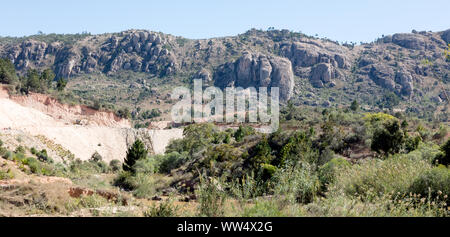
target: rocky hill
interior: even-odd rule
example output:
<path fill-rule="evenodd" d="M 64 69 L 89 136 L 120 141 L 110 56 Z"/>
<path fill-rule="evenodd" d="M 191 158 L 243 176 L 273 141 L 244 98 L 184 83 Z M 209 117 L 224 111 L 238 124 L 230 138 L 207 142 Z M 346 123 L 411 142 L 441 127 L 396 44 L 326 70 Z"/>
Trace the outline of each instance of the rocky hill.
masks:
<path fill-rule="evenodd" d="M 296 105 L 329 106 L 347 104 L 356 99 L 368 107 L 376 107 L 390 91 L 401 100 L 400 107 L 409 111 L 418 112 L 427 110 L 432 113 L 448 103 L 450 66 L 448 58 L 444 55 L 450 41 L 450 30 L 439 32 L 417 32 L 396 34 L 382 37 L 374 42 L 360 45 L 339 43 L 285 30 L 273 30 L 265 31 L 253 29 L 243 34 L 233 37 L 193 40 L 161 33 L 139 30 L 131 30 L 118 33 L 95 35 L 39 35 L 20 38 L 0 38 L 0 57 L 10 58 L 19 72 L 25 73 L 28 68 L 52 68 L 58 76 L 70 78 L 69 88 L 82 96 L 87 96 L 89 89 L 118 91 L 120 87 L 125 88 L 128 94 L 137 94 L 151 88 L 150 92 L 142 96 L 164 98 L 160 88 L 169 88 L 178 83 L 189 83 L 192 78 L 202 78 L 205 83 L 222 87 L 229 86 L 279 86 L 283 102 L 291 99 Z M 126 100 L 126 96 L 115 95 L 105 99 L 114 103 Z M 127 102 L 136 105 L 139 101 L 135 98 Z M 106 82 L 114 80 L 114 85 Z"/>

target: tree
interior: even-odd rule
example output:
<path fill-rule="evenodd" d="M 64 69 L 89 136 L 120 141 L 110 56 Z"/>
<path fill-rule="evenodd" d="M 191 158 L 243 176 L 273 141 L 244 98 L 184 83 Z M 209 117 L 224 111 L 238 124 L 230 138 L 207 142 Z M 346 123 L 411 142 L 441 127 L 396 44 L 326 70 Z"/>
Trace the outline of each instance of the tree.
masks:
<path fill-rule="evenodd" d="M 56 87 L 58 91 L 63 91 L 65 88 L 67 84 L 67 80 L 63 78 L 59 78 L 57 81 Z"/>
<path fill-rule="evenodd" d="M 12 84 L 18 81 L 18 78 L 13 64 L 10 60 L 6 59 L 0 59 L 0 83 L 11 84 Z"/>
<path fill-rule="evenodd" d="M 133 167 L 137 160 L 143 159 L 147 158 L 148 151 L 145 146 L 145 145 L 141 140 L 137 139 L 132 146 L 128 149 L 126 157 L 123 164 L 123 170 L 127 171 L 131 171 L 133 174 L 135 171 Z"/>
<path fill-rule="evenodd" d="M 241 142 L 242 141 L 244 137 L 254 134 L 255 132 L 254 128 L 253 128 L 249 126 L 242 126 L 240 125 L 238 129 L 236 131 L 234 135 L 235 139 L 237 142 Z"/>
<path fill-rule="evenodd" d="M 405 137 L 404 133 L 400 128 L 398 121 L 389 121 L 384 124 L 382 128 L 376 129 L 373 136 L 371 147 L 371 149 L 377 152 L 383 152 L 386 154 L 391 154 L 398 153 L 402 149 L 405 142 Z"/>
<path fill-rule="evenodd" d="M 443 144 L 441 148 L 442 153 L 437 156 L 436 158 L 436 162 L 439 164 L 445 165 L 446 166 L 450 165 L 450 139 L 446 141 L 447 142 Z"/>
<path fill-rule="evenodd" d="M 41 85 L 45 91 L 50 88 L 51 88 L 51 85 L 56 75 L 55 74 L 51 69 L 46 69 L 41 73 L 40 78 Z"/>
<path fill-rule="evenodd" d="M 27 94 L 30 91 L 39 91 L 40 89 L 40 79 L 39 72 L 35 69 L 29 69 L 27 72 L 25 80 L 25 85 Z"/>
<path fill-rule="evenodd" d="M 351 105 L 350 108 L 352 111 L 357 111 L 359 108 L 359 103 L 355 100 L 354 100 Z"/>
<path fill-rule="evenodd" d="M 28 93 L 30 91 L 38 92 L 43 93 L 47 92 L 50 87 L 52 82 L 55 77 L 55 76 L 54 72 L 50 69 L 45 69 L 45 70 L 41 72 L 35 69 L 29 69 L 24 80 L 25 91 Z"/>

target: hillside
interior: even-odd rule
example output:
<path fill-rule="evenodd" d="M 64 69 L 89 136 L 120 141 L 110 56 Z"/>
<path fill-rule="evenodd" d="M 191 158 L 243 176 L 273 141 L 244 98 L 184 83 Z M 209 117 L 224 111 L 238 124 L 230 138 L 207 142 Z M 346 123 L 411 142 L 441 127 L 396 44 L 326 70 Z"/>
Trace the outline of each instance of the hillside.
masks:
<path fill-rule="evenodd" d="M 0 57 L 9 58 L 23 75 L 29 68 L 52 68 L 58 77 L 70 77 L 68 89 L 84 99 L 128 107 L 159 108 L 166 115 L 171 102 L 169 98 L 170 91 L 175 85 L 188 84 L 194 78 L 202 78 L 206 84 L 221 86 L 279 86 L 283 102 L 291 99 L 297 105 L 329 107 L 349 104 L 355 99 L 368 108 L 395 107 L 428 118 L 434 117 L 443 121 L 447 120 L 450 64 L 444 55 L 450 42 L 450 30 L 439 32 L 416 32 L 382 37 L 374 42 L 359 45 L 335 42 L 285 30 L 273 30 L 265 31 L 253 29 L 238 36 L 196 40 L 143 30 L 130 30 L 118 33 L 95 35 L 86 34 L 70 35 L 38 35 L 21 38 L 0 38 Z M 392 98 L 401 102 L 389 103 Z"/>

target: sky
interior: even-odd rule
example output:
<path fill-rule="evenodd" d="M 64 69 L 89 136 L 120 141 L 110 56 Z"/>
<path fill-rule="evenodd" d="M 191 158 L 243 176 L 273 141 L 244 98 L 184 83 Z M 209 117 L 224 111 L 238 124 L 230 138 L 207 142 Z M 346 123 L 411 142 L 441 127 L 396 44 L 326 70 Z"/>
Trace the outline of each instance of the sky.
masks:
<path fill-rule="evenodd" d="M 75 1 L 49 0 L 3 0 L 0 4 L 0 36 L 18 36 L 33 35 L 40 31 L 44 33 L 80 33 L 85 31 L 94 34 L 123 31 L 129 29 L 145 29 L 195 39 L 237 35 L 253 28 L 265 30 L 270 27 L 278 29 L 286 29 L 311 35 L 316 35 L 341 42 L 370 42 L 383 35 L 418 30 L 442 31 L 450 28 L 450 0 L 442 0 L 317 0 L 313 1 L 287 0 L 180 0 L 141 0 L 79 0 Z"/>

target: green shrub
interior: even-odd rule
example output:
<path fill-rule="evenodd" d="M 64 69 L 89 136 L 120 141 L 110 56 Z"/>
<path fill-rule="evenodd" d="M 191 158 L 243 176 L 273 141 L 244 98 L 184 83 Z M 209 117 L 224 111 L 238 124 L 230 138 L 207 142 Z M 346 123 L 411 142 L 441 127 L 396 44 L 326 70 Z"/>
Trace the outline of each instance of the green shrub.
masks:
<path fill-rule="evenodd" d="M 103 158 L 96 150 L 92 155 L 90 159 L 91 162 L 100 162 L 104 159 Z"/>
<path fill-rule="evenodd" d="M 175 217 L 177 216 L 178 208 L 172 203 L 174 202 L 169 199 L 164 201 L 163 201 L 158 204 L 153 204 L 148 210 L 144 212 L 144 216 L 147 217 Z"/>
<path fill-rule="evenodd" d="M 154 157 L 148 157 L 150 158 L 141 159 L 136 161 L 136 162 L 132 167 L 136 175 L 137 174 L 153 174 L 157 172 L 158 170 L 158 166 L 157 162 Z"/>
<path fill-rule="evenodd" d="M 223 180 L 217 179 L 211 177 L 205 178 L 204 176 L 200 176 L 200 182 L 196 191 L 196 195 L 199 203 L 199 216 L 214 217 L 219 217 L 224 215 L 224 204 L 227 198 L 227 195 L 223 184 Z"/>
<path fill-rule="evenodd" d="M 111 169 L 113 172 L 117 172 L 121 170 L 122 166 L 121 162 L 119 160 L 115 159 L 114 159 L 110 161 L 109 165 Z"/>
<path fill-rule="evenodd" d="M 30 150 L 31 154 L 36 155 L 37 155 L 38 152 L 35 147 L 32 147 Z"/>
<path fill-rule="evenodd" d="M 44 149 L 42 150 L 36 154 L 36 155 L 40 161 L 52 163 L 54 161 L 50 158 L 49 157 L 46 150 Z"/>
<path fill-rule="evenodd" d="M 241 124 L 234 134 L 234 137 L 237 142 L 238 142 L 242 141 L 244 137 L 254 134 L 255 134 L 255 129 L 249 126 L 241 126 Z"/>
<path fill-rule="evenodd" d="M 398 153 L 402 149 L 405 142 L 405 137 L 403 132 L 400 128 L 399 122 L 395 120 L 385 123 L 382 128 L 375 129 L 372 140 L 371 149 L 377 152 L 383 152 L 386 154 L 391 154 Z"/>
<path fill-rule="evenodd" d="M 6 155 L 8 151 L 6 148 L 0 146 L 0 157 L 5 158 L 6 158 Z"/>
<path fill-rule="evenodd" d="M 279 169 L 274 176 L 274 195 L 280 197 L 284 197 L 287 202 L 293 203 L 297 202 L 302 203 L 308 203 L 312 202 L 317 195 L 320 190 L 320 182 L 316 172 L 315 171 L 313 166 L 306 162 L 302 162 L 292 167 L 288 167 L 283 169 Z"/>
<path fill-rule="evenodd" d="M 244 208 L 242 215 L 242 217 L 281 217 L 285 216 L 282 212 L 280 207 L 277 202 L 272 201 L 260 200 L 256 200 L 254 204 L 254 205 L 247 207 Z"/>
<path fill-rule="evenodd" d="M 4 159 L 13 160 L 13 152 L 9 151 L 6 151 L 2 156 Z"/>
<path fill-rule="evenodd" d="M 256 177 L 255 176 L 254 172 L 249 172 L 251 173 L 246 174 L 240 179 L 235 179 L 231 182 L 228 185 L 231 196 L 232 195 L 240 201 L 246 201 L 249 199 L 261 196 L 266 192 L 267 192 L 267 189 L 262 180 Z"/>
<path fill-rule="evenodd" d="M 132 186 L 134 186 L 133 192 L 134 193 L 132 194 L 138 198 L 150 198 L 157 194 L 157 180 L 152 176 L 147 174 L 137 173 L 136 175 L 131 177 Z"/>
<path fill-rule="evenodd" d="M 444 196 L 450 197 L 450 170 L 446 167 L 441 165 L 430 170 L 422 174 L 417 178 L 415 180 L 409 188 L 409 192 L 416 194 L 421 194 L 422 198 L 423 197 L 437 198 L 440 194 L 441 198 Z"/>
<path fill-rule="evenodd" d="M 9 168 L 6 172 L 1 170 L 0 171 L 0 180 L 2 180 L 13 179 L 14 177 L 14 175 L 10 169 Z"/>
<path fill-rule="evenodd" d="M 334 182 L 335 180 L 336 173 L 343 169 L 351 166 L 351 165 L 346 159 L 338 157 L 339 158 L 334 158 L 319 168 L 319 179 L 323 187 Z"/>
<path fill-rule="evenodd" d="M 335 182 L 328 188 L 332 191 L 338 193 L 342 192 L 349 196 L 354 196 L 369 197 L 378 196 L 384 193 L 396 192 L 406 193 L 414 180 L 421 174 L 431 169 L 431 163 L 421 157 L 404 155 L 396 155 L 385 160 L 371 159 L 373 160 L 365 160 L 353 165 L 349 168 L 343 170 L 336 175 Z"/>
<path fill-rule="evenodd" d="M 450 139 L 449 139 L 442 145 L 441 149 L 442 153 L 437 155 L 436 158 L 436 163 L 441 164 L 446 166 L 450 165 Z"/>
<path fill-rule="evenodd" d="M 133 176 L 131 172 L 127 171 L 121 171 L 118 176 L 114 179 L 113 184 L 127 191 L 130 191 L 136 188 L 135 184 L 132 179 Z"/>
<path fill-rule="evenodd" d="M 77 201 L 78 206 L 82 207 L 83 208 L 98 208 L 107 205 L 108 201 L 103 197 L 97 194 L 92 194 L 94 195 L 82 195 Z"/>
<path fill-rule="evenodd" d="M 169 153 L 164 155 L 165 156 L 160 156 L 158 160 L 156 160 L 159 164 L 159 166 L 158 171 L 162 173 L 170 173 L 171 170 L 178 168 L 183 164 L 186 162 L 188 154 L 186 152 L 182 154 L 181 154 L 177 152 L 173 152 Z"/>
<path fill-rule="evenodd" d="M 20 146 L 16 147 L 15 153 L 19 153 L 24 154 L 25 152 L 25 148 L 23 146 Z"/>
<path fill-rule="evenodd" d="M 268 180 L 271 179 L 276 172 L 277 171 L 277 167 L 274 166 L 269 164 L 261 164 L 261 170 L 262 174 L 261 178 L 264 180 Z"/>

